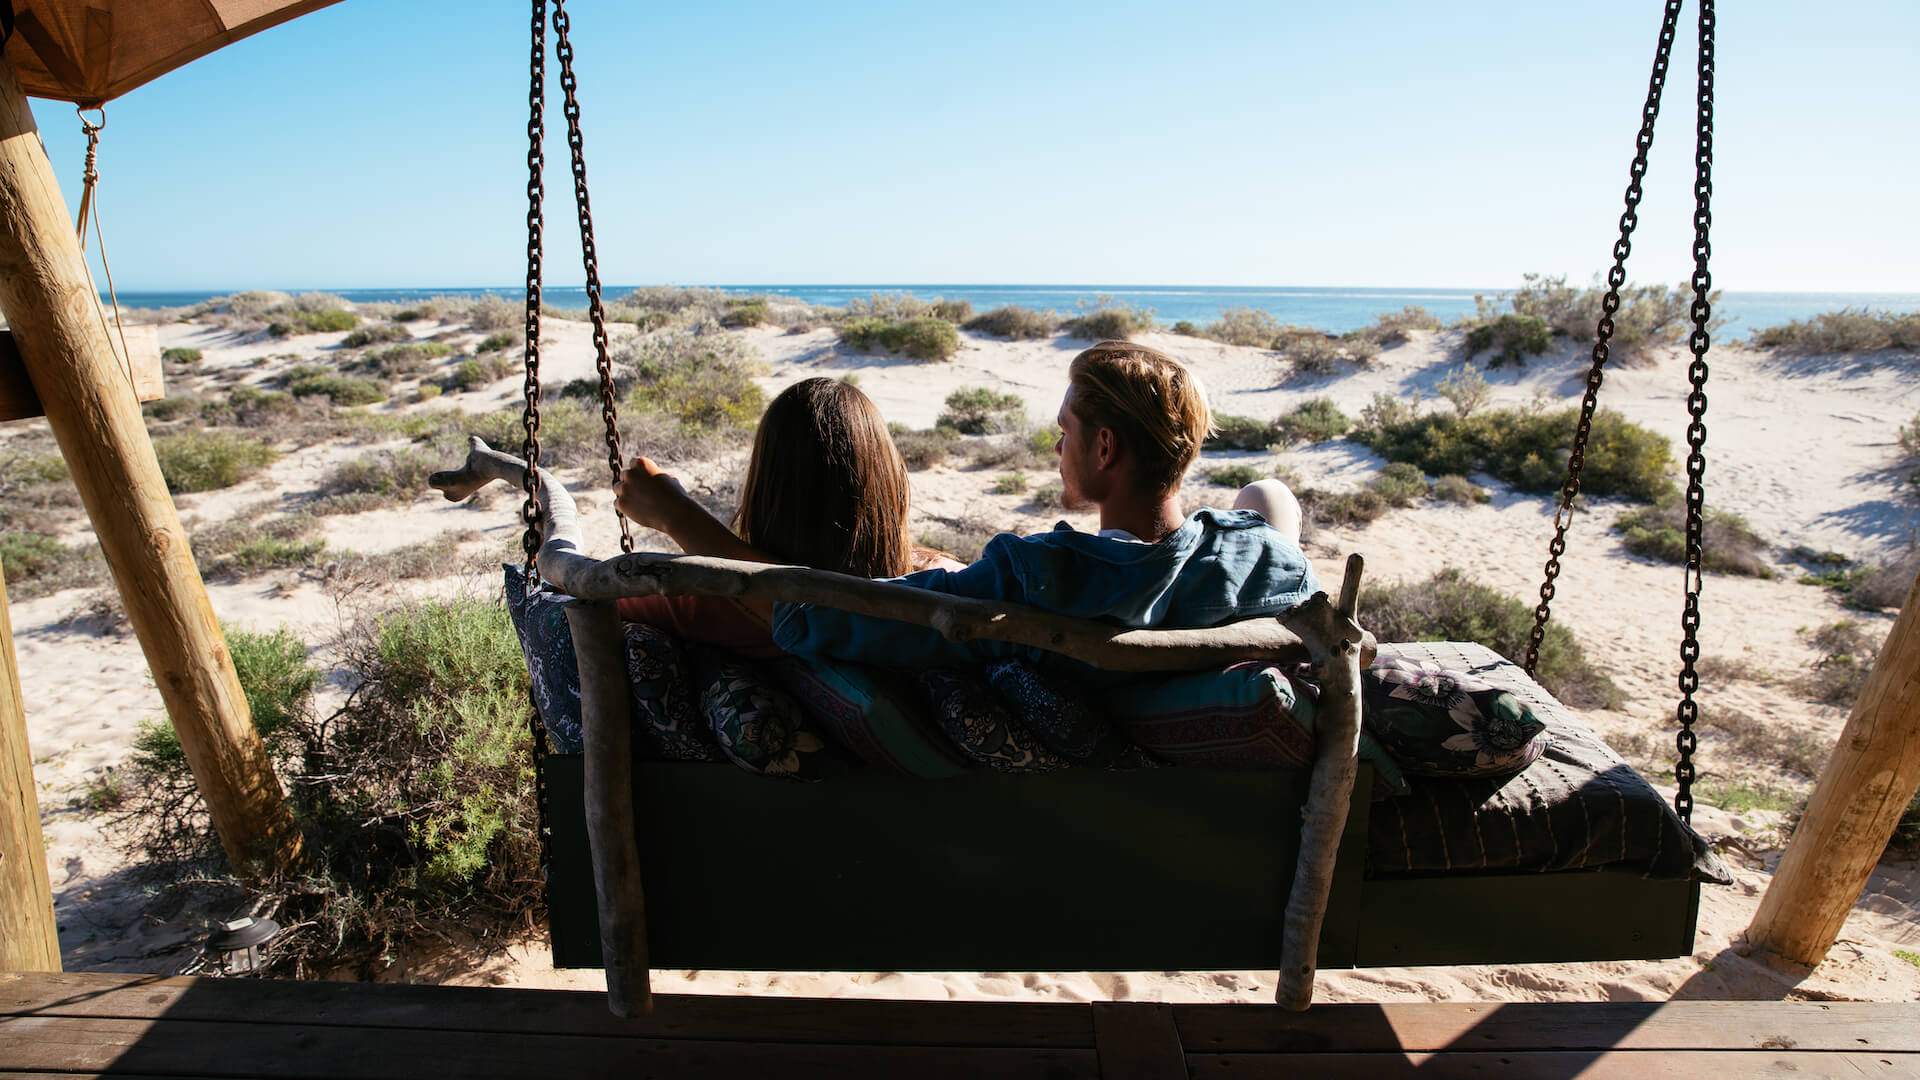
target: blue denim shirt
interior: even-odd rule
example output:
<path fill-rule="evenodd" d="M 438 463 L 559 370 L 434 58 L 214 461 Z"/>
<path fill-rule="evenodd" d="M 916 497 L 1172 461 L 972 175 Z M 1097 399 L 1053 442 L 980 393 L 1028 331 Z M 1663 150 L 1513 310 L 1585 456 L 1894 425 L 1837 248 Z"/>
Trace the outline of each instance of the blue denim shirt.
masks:
<path fill-rule="evenodd" d="M 928 570 L 896 579 L 906 584 L 955 595 L 1008 601 L 1133 628 L 1202 628 L 1253 616 L 1279 614 L 1301 604 L 1321 588 L 1300 546 L 1285 539 L 1253 511 L 1201 509 L 1163 540 L 1152 544 L 1079 532 L 1062 521 L 1052 531 L 1025 537 L 1002 533 L 988 543 L 979 561 L 961 570 Z M 1025 656 L 1051 665 L 1068 663 L 1054 654 L 993 641 L 950 642 L 933 629 L 806 604 L 779 603 L 774 610 L 774 641 L 794 655 L 857 661 L 886 667 L 913 668 L 949 665 L 990 657 Z"/>

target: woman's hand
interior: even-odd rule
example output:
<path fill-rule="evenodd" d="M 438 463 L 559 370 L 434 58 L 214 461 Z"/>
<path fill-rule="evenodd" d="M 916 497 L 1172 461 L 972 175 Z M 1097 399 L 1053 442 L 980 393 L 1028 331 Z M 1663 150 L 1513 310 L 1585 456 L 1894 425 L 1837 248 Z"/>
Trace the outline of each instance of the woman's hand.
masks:
<path fill-rule="evenodd" d="M 685 519 L 688 508 L 699 509 L 676 478 L 662 470 L 645 456 L 636 456 L 622 475 L 616 487 L 616 506 L 621 514 L 639 525 L 672 535 Z"/>

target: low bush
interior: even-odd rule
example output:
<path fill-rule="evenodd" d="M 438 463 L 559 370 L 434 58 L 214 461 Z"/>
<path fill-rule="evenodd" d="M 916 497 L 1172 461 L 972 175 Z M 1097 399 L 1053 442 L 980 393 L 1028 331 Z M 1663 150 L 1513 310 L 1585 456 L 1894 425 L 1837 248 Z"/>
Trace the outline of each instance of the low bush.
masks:
<path fill-rule="evenodd" d="M 1013 340 L 1032 340 L 1049 338 L 1055 333 L 1061 322 L 1059 315 L 1052 311 L 1041 311 L 1016 305 L 1004 305 L 967 319 L 962 325 L 963 330 Z"/>
<path fill-rule="evenodd" d="M 1473 483 L 1466 477 L 1456 474 L 1450 474 L 1439 477 L 1433 482 L 1432 497 L 1445 502 L 1466 505 L 1489 502 L 1492 495 L 1488 490 Z"/>
<path fill-rule="evenodd" d="M 1832 743 L 1790 721 L 1775 727 L 1737 710 L 1712 707 L 1702 710 L 1697 723 L 1709 746 L 1708 753 L 1729 753 L 1752 764 L 1793 773 L 1810 780 L 1816 777 L 1830 754 Z"/>
<path fill-rule="evenodd" d="M 323 477 L 317 489 L 321 496 L 368 495 L 392 502 L 407 502 L 428 491 L 426 476 L 444 466 L 432 454 L 412 447 L 374 451 L 338 464 Z"/>
<path fill-rule="evenodd" d="M 1242 416 L 1216 413 L 1213 418 L 1214 426 L 1202 445 L 1208 450 L 1267 450 L 1282 439 L 1275 424 Z"/>
<path fill-rule="evenodd" d="M 1463 418 L 1469 417 L 1489 400 L 1491 390 L 1489 383 L 1469 364 L 1462 364 L 1460 368 L 1442 378 L 1435 387 L 1439 396 L 1453 406 L 1457 414 Z"/>
<path fill-rule="evenodd" d="M 1471 356 L 1491 351 L 1494 355 L 1491 364 L 1495 367 L 1523 364 L 1526 358 L 1546 352 L 1552 345 L 1552 331 L 1545 319 L 1532 315 L 1503 314 L 1468 329 L 1465 340 L 1466 351 Z"/>
<path fill-rule="evenodd" d="M 1691 329 L 1692 289 L 1685 287 L 1668 288 L 1660 285 L 1628 285 L 1621 288 L 1609 350 L 1614 360 L 1628 365 L 1647 361 L 1656 349 L 1682 344 Z M 1522 287 L 1506 298 L 1512 315 L 1542 321 L 1551 334 L 1584 343 L 1594 341 L 1603 307 L 1604 288 L 1597 284 L 1583 289 L 1567 285 L 1565 276 L 1525 275 Z M 1478 298 L 1480 311 L 1477 322 L 1485 323 L 1499 314 L 1500 306 Z M 1708 324 L 1709 334 L 1718 330 L 1725 320 L 1715 316 Z M 1709 295 L 1709 302 L 1717 307 L 1721 295 L 1717 292 Z"/>
<path fill-rule="evenodd" d="M 23 600 L 87 583 L 100 573 L 95 545 L 66 545 L 55 536 L 30 532 L 0 531 L 0 570 L 4 571 L 8 591 L 14 600 Z"/>
<path fill-rule="evenodd" d="M 341 309 L 323 309 L 307 311 L 291 311 L 283 314 L 268 325 L 266 329 L 270 336 L 278 338 L 305 333 L 326 333 L 352 330 L 358 323 L 358 317 L 351 312 Z"/>
<path fill-rule="evenodd" d="M 1848 308 L 1754 331 L 1749 340 L 1754 347 L 1811 355 L 1871 352 L 1890 349 L 1920 352 L 1920 312 L 1896 313 L 1855 308 Z"/>
<path fill-rule="evenodd" d="M 1368 482 L 1368 488 L 1380 496 L 1389 506 L 1405 508 L 1426 497 L 1430 490 L 1428 478 L 1417 466 L 1402 462 L 1395 462 L 1387 465 Z"/>
<path fill-rule="evenodd" d="M 992 493 L 999 495 L 1014 495 L 1026 492 L 1029 487 L 1029 479 L 1024 472 L 1017 471 L 1001 475 L 996 479 L 991 488 Z"/>
<path fill-rule="evenodd" d="M 870 318 L 888 322 L 906 322 L 923 318 L 931 318 L 953 323 L 965 322 L 973 316 L 971 302 L 964 300 L 947 300 L 936 297 L 930 300 L 923 300 L 905 292 L 875 293 L 864 299 L 854 299 L 847 304 L 842 317 L 847 321 Z"/>
<path fill-rule="evenodd" d="M 392 323 L 377 323 L 361 326 L 349 333 L 342 343 L 345 348 L 356 348 L 385 343 L 411 341 L 412 335 L 406 327 Z"/>
<path fill-rule="evenodd" d="M 948 395 L 935 426 L 950 427 L 963 434 L 978 435 L 1017 430 L 1026 423 L 1025 402 L 1019 395 L 996 391 L 990 388 L 972 386 L 959 388 Z"/>
<path fill-rule="evenodd" d="M 960 438 L 952 428 L 936 428 L 919 430 L 899 429 L 893 431 L 893 441 L 910 471 L 921 471 L 943 463 L 951 457 L 959 446 Z"/>
<path fill-rule="evenodd" d="M 1200 336 L 1231 345 L 1268 349 L 1281 334 L 1283 327 L 1273 315 L 1265 310 L 1248 307 L 1231 307 L 1223 310 L 1218 318 L 1199 330 Z"/>
<path fill-rule="evenodd" d="M 1091 341 L 1114 340 L 1130 340 L 1152 330 L 1156 324 L 1151 309 L 1123 304 L 1110 297 L 1098 297 L 1091 305 L 1083 305 L 1080 313 L 1064 322 L 1061 328 L 1070 338 Z"/>
<path fill-rule="evenodd" d="M 1383 347 L 1392 347 L 1404 343 L 1413 331 L 1436 331 L 1442 328 L 1441 321 L 1425 309 L 1414 305 L 1408 305 L 1398 312 L 1385 313 L 1378 316 L 1372 325 L 1354 333 L 1366 336 Z"/>
<path fill-rule="evenodd" d="M 972 518 L 967 518 L 937 523 L 922 531 L 917 540 L 919 545 L 951 556 L 960 562 L 970 564 L 979 560 L 986 544 L 1002 531 L 990 522 Z"/>
<path fill-rule="evenodd" d="M 1178 320 L 1170 327 L 1170 332 L 1180 336 L 1200 336 L 1201 331 L 1191 320 Z"/>
<path fill-rule="evenodd" d="M 926 361 L 943 361 L 951 358 L 961 348 L 959 334 L 951 322 L 932 316 L 922 316 L 904 320 L 893 320 L 871 317 L 856 318 L 839 326 L 839 339 L 853 349 L 863 352 L 884 351 L 904 355 Z"/>
<path fill-rule="evenodd" d="M 198 416 L 205 404 L 200 398 L 188 396 L 174 396 L 147 402 L 142 405 L 143 415 L 152 420 L 163 423 Z"/>
<path fill-rule="evenodd" d="M 482 389 L 514 374 L 513 365 L 498 355 L 483 355 L 460 361 L 447 376 L 445 388 L 456 391 L 470 391 Z"/>
<path fill-rule="evenodd" d="M 233 521 L 194 531 L 189 539 L 196 558 L 209 579 L 230 580 L 278 569 L 306 567 L 319 562 L 327 551 L 325 542 L 313 535 L 318 526 L 313 518 L 302 515 L 256 520 Z"/>
<path fill-rule="evenodd" d="M 1057 510 L 1064 509 L 1064 495 L 1062 485 L 1056 481 L 1041 486 L 1033 491 L 1028 505 L 1045 510 Z"/>
<path fill-rule="evenodd" d="M 1809 636 L 1809 642 L 1819 655 L 1802 685 L 1806 692 L 1814 701 L 1849 708 L 1866 684 L 1879 648 L 1881 635 L 1852 620 L 1842 620 L 1815 630 Z"/>
<path fill-rule="evenodd" d="M 396 378 L 420 374 L 430 369 L 434 362 L 451 355 L 453 350 L 445 342 L 421 341 L 389 346 L 369 352 L 352 366 L 354 370 L 371 372 L 385 378 Z"/>
<path fill-rule="evenodd" d="M 1709 510 L 1703 522 L 1702 550 L 1704 570 L 1761 578 L 1773 578 L 1773 570 L 1764 558 L 1768 548 L 1746 519 L 1732 512 Z M 1678 499 L 1671 499 L 1624 515 L 1615 522 L 1614 530 L 1622 535 L 1624 547 L 1634 554 L 1671 564 L 1685 564 L 1685 507 Z"/>
<path fill-rule="evenodd" d="M 169 490 L 177 494 L 208 491 L 229 487 L 255 474 L 277 458 L 277 453 L 266 443 L 231 432 L 199 430 L 161 436 L 153 440 L 153 447 Z"/>
<path fill-rule="evenodd" d="M 199 349 L 187 347 L 168 347 L 161 352 L 162 363 L 191 364 L 199 363 L 203 358 L 203 353 Z"/>
<path fill-rule="evenodd" d="M 524 334 L 519 332 L 495 332 L 484 337 L 475 347 L 476 353 L 486 353 L 518 350 L 522 347 Z"/>
<path fill-rule="evenodd" d="M 287 372 L 286 390 L 295 398 L 325 397 L 334 405 L 346 407 L 373 404 L 387 399 L 391 390 L 385 383 L 377 379 L 348 375 L 307 367 L 299 367 Z"/>
<path fill-rule="evenodd" d="M 1364 339 L 1341 340 L 1316 331 L 1300 331 L 1290 328 L 1296 332 L 1286 332 L 1271 345 L 1282 359 L 1292 365 L 1292 374 L 1297 377 L 1315 377 L 1335 374 L 1343 363 L 1365 363 L 1378 354 L 1378 346 Z"/>
<path fill-rule="evenodd" d="M 674 423 L 682 440 L 695 442 L 752 428 L 766 407 L 766 396 L 754 379 L 766 367 L 751 345 L 740 336 L 675 329 L 639 336 L 621 347 L 613 359 L 634 378 L 624 397 L 626 409 L 653 414 Z"/>
<path fill-rule="evenodd" d="M 770 320 L 770 306 L 764 299 L 752 298 L 729 302 L 719 320 L 721 326 L 731 328 L 746 328 L 759 326 Z"/>
<path fill-rule="evenodd" d="M 1261 470 L 1249 465 L 1230 465 L 1209 470 L 1205 475 L 1212 485 L 1240 489 L 1261 479 L 1265 476 Z"/>
<path fill-rule="evenodd" d="M 1905 553 L 1885 561 L 1867 566 L 1848 591 L 1844 601 L 1847 606 L 1866 611 L 1896 610 L 1902 607 L 1920 571 L 1920 547 L 1910 547 Z"/>
<path fill-rule="evenodd" d="M 1485 645 L 1516 663 L 1523 661 L 1534 621 L 1533 606 L 1470 579 L 1461 571 L 1449 567 L 1419 582 L 1392 582 L 1371 588 L 1362 611 L 1363 624 L 1381 641 L 1474 641 Z M 1573 633 L 1561 620 L 1550 621 L 1540 654 L 1537 675 L 1542 685 L 1559 700 L 1572 707 L 1618 708 L 1623 694 L 1602 669 L 1589 660 Z"/>
<path fill-rule="evenodd" d="M 1302 443 L 1317 443 L 1342 438 L 1353 426 L 1353 420 L 1340 410 L 1331 398 L 1322 397 L 1310 400 L 1281 415 L 1274 423 L 1274 428 L 1281 437 L 1291 442 Z"/>
<path fill-rule="evenodd" d="M 1387 500 L 1371 487 L 1342 492 L 1333 492 L 1317 489 L 1307 489 L 1297 492 L 1297 497 L 1309 521 L 1314 525 L 1335 525 L 1360 528 L 1382 517 L 1390 507 Z"/>
<path fill-rule="evenodd" d="M 1562 485 L 1578 414 L 1574 408 L 1544 412 L 1514 408 L 1490 409 L 1465 417 L 1449 413 L 1420 413 L 1402 403 L 1377 398 L 1365 413 L 1354 437 L 1390 460 L 1411 463 L 1430 475 L 1488 473 L 1524 491 L 1553 492 Z M 1672 448 L 1665 438 L 1606 409 L 1595 414 L 1585 458 L 1582 490 L 1593 496 L 1622 496 L 1652 503 L 1674 492 Z"/>

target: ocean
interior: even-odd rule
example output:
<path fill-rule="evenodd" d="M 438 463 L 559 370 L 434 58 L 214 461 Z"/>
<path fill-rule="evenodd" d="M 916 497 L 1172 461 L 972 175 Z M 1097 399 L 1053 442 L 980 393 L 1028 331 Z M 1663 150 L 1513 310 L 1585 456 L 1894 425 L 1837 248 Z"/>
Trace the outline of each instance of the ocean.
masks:
<path fill-rule="evenodd" d="M 1011 304 L 1070 313 L 1105 297 L 1152 310 L 1160 322 L 1210 322 L 1228 307 L 1262 308 L 1283 323 L 1309 326 L 1331 332 L 1343 332 L 1369 324 L 1379 315 L 1413 305 L 1422 307 L 1446 321 L 1475 311 L 1474 295 L 1498 296 L 1501 289 L 1284 287 L 921 284 L 758 285 L 750 284 L 708 286 L 730 292 L 786 296 L 812 304 L 836 306 L 875 294 L 910 292 L 918 297 L 969 300 L 977 311 Z M 1894 311 L 1920 311 L 1920 293 L 1805 293 L 1728 291 L 1715 312 L 1728 320 L 1719 337 L 1743 336 L 1752 330 L 1847 307 Z M 323 290 L 356 302 L 408 302 L 439 295 L 524 295 L 520 286 L 392 289 L 334 288 Z M 119 294 L 123 307 L 189 306 L 236 290 L 216 291 L 138 291 Z M 548 286 L 544 293 L 548 305 L 581 308 L 587 303 L 583 286 Z M 634 286 L 607 286 L 602 294 L 610 300 Z"/>

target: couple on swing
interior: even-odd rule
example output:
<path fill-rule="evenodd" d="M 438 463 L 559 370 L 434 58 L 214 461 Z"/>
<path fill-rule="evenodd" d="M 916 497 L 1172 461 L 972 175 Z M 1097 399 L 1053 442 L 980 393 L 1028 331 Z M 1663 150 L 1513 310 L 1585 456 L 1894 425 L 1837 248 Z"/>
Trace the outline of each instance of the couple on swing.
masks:
<path fill-rule="evenodd" d="M 1280 480 L 1260 480 L 1240 490 L 1231 510 L 1203 509 L 1183 515 L 1178 498 L 1181 483 L 1212 427 L 1204 388 L 1184 365 L 1159 350 L 1107 340 L 1075 356 L 1059 412 L 1058 465 L 1066 507 L 1099 510 L 1099 532 L 1087 535 L 1066 524 L 1032 536 L 998 535 L 970 567 L 911 542 L 908 471 L 874 403 L 856 387 L 833 379 L 813 378 L 789 387 L 773 400 L 759 424 L 738 511 L 731 529 L 686 495 L 679 482 L 641 456 L 625 470 L 617 490 L 617 507 L 628 519 L 666 534 L 689 554 L 797 565 L 880 578 L 956 595 L 1007 601 L 1130 627 L 1195 628 L 1288 611 L 1320 589 L 1300 544 L 1301 508 Z M 914 670 L 1014 652 L 1016 647 L 985 641 L 957 644 L 926 628 L 804 604 L 751 604 L 727 598 L 647 596 L 620 600 L 622 617 L 749 657 L 795 655 Z"/>

